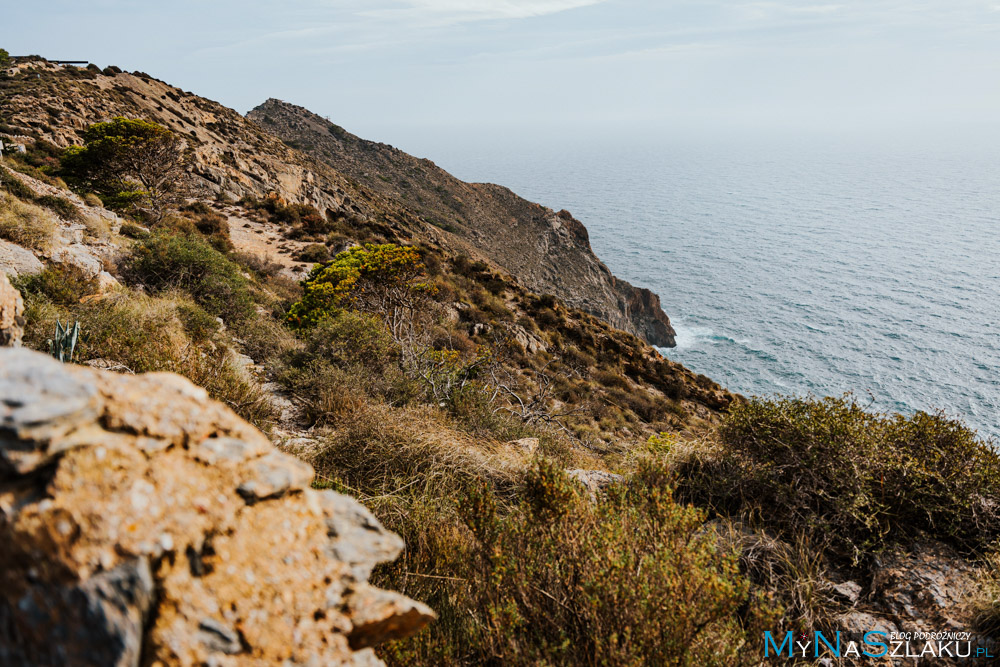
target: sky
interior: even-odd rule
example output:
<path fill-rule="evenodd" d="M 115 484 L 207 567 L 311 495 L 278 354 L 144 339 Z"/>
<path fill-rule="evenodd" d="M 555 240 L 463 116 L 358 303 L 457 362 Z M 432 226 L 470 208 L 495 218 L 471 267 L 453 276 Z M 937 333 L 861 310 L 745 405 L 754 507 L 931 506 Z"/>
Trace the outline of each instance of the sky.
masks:
<path fill-rule="evenodd" d="M 402 141 L 427 129 L 454 128 L 484 134 L 512 126 L 543 133 L 794 131 L 879 131 L 903 128 L 932 132 L 945 128 L 996 128 L 1000 114 L 1000 0 L 816 0 L 812 1 L 660 0 L 252 0 L 93 1 L 51 0 L 45 3 L 9 2 L 0 11 L 0 44 L 14 55 L 36 53 L 52 59 L 79 59 L 141 71 L 244 112 L 271 96 L 303 105 L 354 132 L 373 139 Z"/>

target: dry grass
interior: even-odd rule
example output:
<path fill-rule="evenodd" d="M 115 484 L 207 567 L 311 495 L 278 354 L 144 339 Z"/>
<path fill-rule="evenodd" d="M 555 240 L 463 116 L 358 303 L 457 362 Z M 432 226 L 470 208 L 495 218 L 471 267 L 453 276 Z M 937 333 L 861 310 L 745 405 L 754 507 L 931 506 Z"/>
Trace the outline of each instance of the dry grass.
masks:
<path fill-rule="evenodd" d="M 994 551 L 983 558 L 976 580 L 976 590 L 970 601 L 970 608 L 976 629 L 983 634 L 993 637 L 1000 636 L 1000 552 Z"/>
<path fill-rule="evenodd" d="M 27 346 L 44 350 L 57 318 L 63 321 L 80 320 L 82 336 L 78 360 L 102 359 L 135 373 L 168 371 L 180 374 L 208 390 L 213 397 L 225 403 L 247 420 L 262 428 L 268 428 L 275 416 L 275 410 L 266 392 L 235 363 L 222 333 L 203 331 L 199 322 L 215 321 L 186 296 L 176 292 L 153 296 L 123 290 L 86 304 L 58 305 L 40 295 L 30 295 L 26 312 L 28 323 L 25 340 Z"/>
<path fill-rule="evenodd" d="M 49 211 L 36 205 L 24 202 L 6 194 L 0 194 L 0 237 L 21 246 L 38 251 L 45 251 L 51 246 L 58 224 L 54 215 Z"/>

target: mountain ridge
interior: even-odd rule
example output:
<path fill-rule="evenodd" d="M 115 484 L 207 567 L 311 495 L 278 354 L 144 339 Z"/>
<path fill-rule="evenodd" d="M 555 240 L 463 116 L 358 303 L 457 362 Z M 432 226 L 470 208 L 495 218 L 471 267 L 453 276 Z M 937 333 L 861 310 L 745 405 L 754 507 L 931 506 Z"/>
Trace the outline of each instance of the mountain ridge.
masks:
<path fill-rule="evenodd" d="M 675 334 L 656 294 L 616 277 L 591 249 L 587 228 L 566 210 L 556 211 L 524 199 L 500 184 L 463 182 L 428 159 L 418 158 L 390 145 L 361 138 L 301 106 L 271 98 L 249 112 L 246 116 L 294 147 L 374 191 L 402 204 L 421 220 L 444 230 L 444 242 L 466 241 L 534 291 L 551 294 L 659 347 L 675 347 Z"/>

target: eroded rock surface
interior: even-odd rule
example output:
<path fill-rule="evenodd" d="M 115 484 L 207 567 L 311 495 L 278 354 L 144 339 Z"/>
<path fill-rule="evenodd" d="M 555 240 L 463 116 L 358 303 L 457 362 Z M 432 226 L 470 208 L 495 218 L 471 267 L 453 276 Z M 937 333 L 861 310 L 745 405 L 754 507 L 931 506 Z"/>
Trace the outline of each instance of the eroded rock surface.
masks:
<path fill-rule="evenodd" d="M 434 617 L 423 604 L 367 584 L 373 565 L 396 558 L 403 544 L 355 500 L 332 492 L 309 489 L 313 471 L 298 459 L 277 452 L 265 436 L 183 378 L 169 374 L 130 376 L 60 363 L 36 352 L 0 348 L 0 542 L 0 665 L 304 665 L 381 664 L 368 647 L 415 632 Z"/>
<path fill-rule="evenodd" d="M 24 303 L 20 293 L 13 287 L 4 273 L 0 272 L 0 347 L 19 347 L 23 336 L 24 317 L 23 319 Z"/>

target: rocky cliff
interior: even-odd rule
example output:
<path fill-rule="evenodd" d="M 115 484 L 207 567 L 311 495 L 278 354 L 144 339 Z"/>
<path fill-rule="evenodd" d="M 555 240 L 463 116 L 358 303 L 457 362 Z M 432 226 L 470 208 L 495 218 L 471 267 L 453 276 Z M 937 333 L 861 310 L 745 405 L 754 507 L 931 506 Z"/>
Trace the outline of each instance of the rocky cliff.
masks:
<path fill-rule="evenodd" d="M 182 377 L 173 374 L 121 375 L 62 364 L 36 352 L 0 348 L 0 541 L 0 664 L 13 666 L 238 665 L 381 665 L 369 647 L 416 631 L 433 618 L 433 612 L 422 604 L 367 584 L 373 565 L 396 558 L 403 544 L 356 501 L 337 493 L 310 489 L 313 471 L 307 464 L 276 451 L 265 436 Z"/>
<path fill-rule="evenodd" d="M 265 129 L 371 190 L 402 204 L 416 219 L 444 230 L 443 242 L 459 248 L 468 243 L 535 292 L 555 294 L 569 304 L 596 315 L 616 327 L 642 337 L 655 346 L 673 347 L 675 334 L 656 294 L 615 277 L 593 252 L 585 226 L 565 210 L 557 212 L 521 198 L 508 189 L 497 185 L 462 182 L 427 159 L 417 158 L 391 146 L 362 139 L 306 109 L 271 98 L 247 114 Z"/>

